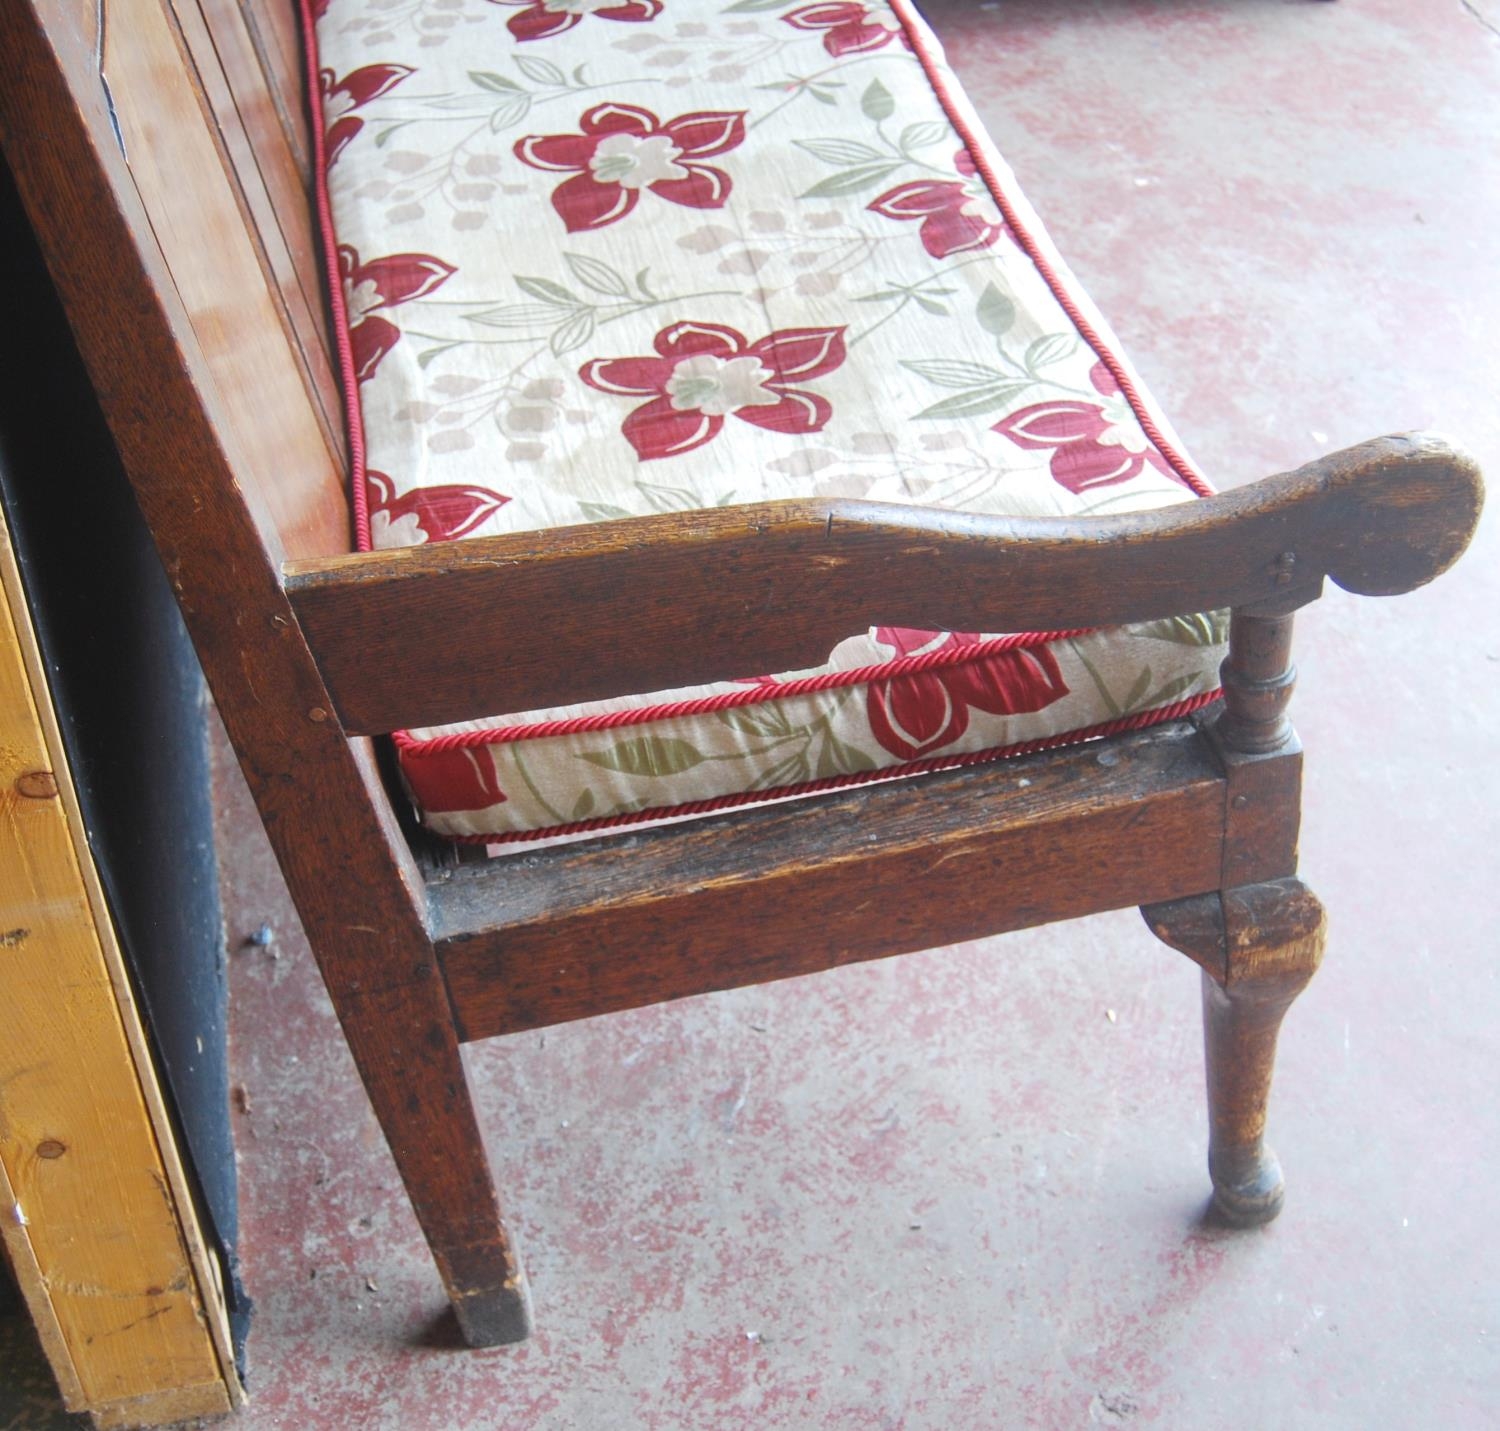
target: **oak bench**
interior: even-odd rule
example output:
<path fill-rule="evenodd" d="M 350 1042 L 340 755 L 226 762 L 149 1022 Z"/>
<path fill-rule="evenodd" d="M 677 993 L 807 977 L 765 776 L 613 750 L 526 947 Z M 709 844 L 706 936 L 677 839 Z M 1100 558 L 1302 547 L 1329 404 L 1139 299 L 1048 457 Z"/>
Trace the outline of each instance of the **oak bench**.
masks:
<path fill-rule="evenodd" d="M 518 1340 L 531 1325 L 525 1279 L 505 1233 L 459 1056 L 460 1042 L 1133 904 L 1203 971 L 1213 1197 L 1240 1224 L 1274 1217 L 1284 1185 L 1263 1136 L 1277 1028 L 1322 955 L 1323 910 L 1295 876 L 1301 753 L 1289 721 L 1292 616 L 1331 579 L 1354 593 L 1396 594 L 1434 578 L 1464 550 L 1482 499 L 1473 462 L 1432 436 L 1386 437 L 1228 494 L 1213 495 L 1037 223 L 913 8 L 849 0 L 433 0 L 420 6 L 328 0 L 304 13 L 238 0 L 141 0 L 124 26 L 109 7 L 26 0 L 0 10 L 11 75 L 0 93 L 0 136 L 364 1080 L 463 1329 L 473 1345 Z"/>

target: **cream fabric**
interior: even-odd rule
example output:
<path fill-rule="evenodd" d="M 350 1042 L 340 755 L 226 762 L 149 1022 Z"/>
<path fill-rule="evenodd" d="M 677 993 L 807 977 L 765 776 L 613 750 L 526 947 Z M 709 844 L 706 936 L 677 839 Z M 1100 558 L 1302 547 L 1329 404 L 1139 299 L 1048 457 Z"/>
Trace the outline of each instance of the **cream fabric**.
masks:
<path fill-rule="evenodd" d="M 541 0 L 512 6 L 481 0 L 329 0 L 318 20 L 332 210 L 368 459 L 369 541 L 390 546 L 792 496 L 837 495 L 1022 516 L 1136 510 L 1192 498 L 1194 476 L 973 120 L 928 30 L 905 6 L 765 0 Z M 403 768 L 427 823 L 445 833 L 502 836 L 753 796 L 1051 737 L 1171 707 L 1215 687 L 1222 624 L 1203 618 L 1017 646 L 983 633 L 853 632 L 820 670 L 413 732 L 401 743 Z"/>

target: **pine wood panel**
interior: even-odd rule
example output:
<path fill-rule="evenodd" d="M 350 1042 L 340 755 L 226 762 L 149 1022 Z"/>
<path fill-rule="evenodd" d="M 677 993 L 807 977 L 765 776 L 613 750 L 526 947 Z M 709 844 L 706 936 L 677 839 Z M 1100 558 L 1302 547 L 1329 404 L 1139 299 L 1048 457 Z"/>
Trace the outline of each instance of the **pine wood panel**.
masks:
<path fill-rule="evenodd" d="M 25 1292 L 69 1408 L 109 1411 L 129 1402 L 142 1412 L 164 1396 L 178 1415 L 228 1411 L 238 1390 L 230 1368 L 228 1334 L 215 1293 L 201 1290 L 210 1270 L 169 1133 L 127 981 L 87 850 L 8 542 L 0 535 L 0 905 L 0 1159 L 5 1174 L 3 1224 Z"/>

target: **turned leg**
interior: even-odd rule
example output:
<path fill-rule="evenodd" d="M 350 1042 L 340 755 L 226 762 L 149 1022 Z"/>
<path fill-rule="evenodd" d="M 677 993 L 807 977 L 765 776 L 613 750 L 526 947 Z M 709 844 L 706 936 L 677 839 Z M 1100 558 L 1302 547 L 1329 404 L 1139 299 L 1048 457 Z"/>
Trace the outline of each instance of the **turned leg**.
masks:
<path fill-rule="evenodd" d="M 1147 923 L 1162 941 L 1193 958 L 1203 968 L 1203 1000 L 1210 1131 L 1209 1162 L 1216 1208 L 1227 1221 L 1242 1227 L 1273 1220 L 1282 1207 L 1285 1188 L 1280 1166 L 1264 1137 L 1278 1033 L 1284 1013 L 1318 968 L 1324 946 L 1325 916 L 1321 905 L 1299 880 L 1287 878 L 1143 908 Z"/>
<path fill-rule="evenodd" d="M 334 1001 L 364 1083 L 441 1276 L 465 1341 L 474 1348 L 523 1341 L 532 1331 L 529 1291 L 515 1251 L 505 1230 L 462 1063 L 452 1018 L 434 972 L 414 985 L 373 993 L 339 990 Z"/>

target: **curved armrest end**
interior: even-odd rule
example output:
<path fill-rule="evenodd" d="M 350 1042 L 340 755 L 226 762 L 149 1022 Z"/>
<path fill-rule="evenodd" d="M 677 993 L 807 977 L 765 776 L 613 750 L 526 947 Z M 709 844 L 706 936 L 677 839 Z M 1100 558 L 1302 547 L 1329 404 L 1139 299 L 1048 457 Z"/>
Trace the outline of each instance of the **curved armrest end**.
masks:
<path fill-rule="evenodd" d="M 1432 433 L 1409 433 L 1379 438 L 1331 455 L 1300 469 L 1298 476 L 1313 476 L 1335 501 L 1332 510 L 1341 530 L 1327 574 L 1341 588 L 1357 595 L 1397 595 L 1420 587 L 1447 570 L 1469 545 L 1483 507 L 1484 489 L 1479 465 L 1467 451 Z"/>

